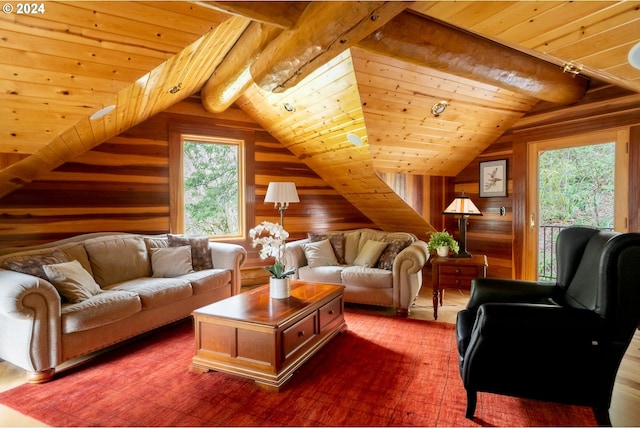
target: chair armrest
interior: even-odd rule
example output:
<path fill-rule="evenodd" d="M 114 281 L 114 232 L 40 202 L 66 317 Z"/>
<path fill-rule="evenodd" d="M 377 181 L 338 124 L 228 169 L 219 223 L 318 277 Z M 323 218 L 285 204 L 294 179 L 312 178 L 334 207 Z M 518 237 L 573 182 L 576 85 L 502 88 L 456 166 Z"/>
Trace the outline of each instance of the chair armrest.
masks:
<path fill-rule="evenodd" d="M 552 298 L 556 292 L 555 284 L 551 283 L 495 278 L 483 278 L 479 277 L 472 280 L 470 297 L 466 309 L 476 309 L 486 303 L 538 303 Z"/>
<path fill-rule="evenodd" d="M 572 340 L 582 336 L 591 339 L 597 337 L 603 325 L 603 320 L 598 315 L 591 311 L 548 304 L 510 303 L 486 303 L 479 307 L 472 335 L 481 334 L 485 336 L 503 336 L 510 341 L 518 337 L 531 341 L 535 337 L 565 337 Z"/>

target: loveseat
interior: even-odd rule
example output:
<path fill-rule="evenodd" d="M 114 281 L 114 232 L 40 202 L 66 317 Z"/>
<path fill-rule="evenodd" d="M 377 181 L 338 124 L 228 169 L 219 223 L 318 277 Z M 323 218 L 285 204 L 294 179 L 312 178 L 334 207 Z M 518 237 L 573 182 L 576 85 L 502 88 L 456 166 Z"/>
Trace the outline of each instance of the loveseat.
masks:
<path fill-rule="evenodd" d="M 0 250 L 0 358 L 25 369 L 30 383 L 44 383 L 54 375 L 56 367 L 74 358 L 88 354 L 158 327 L 189 316 L 195 309 L 238 293 L 241 285 L 240 268 L 246 260 L 246 251 L 239 245 L 211 242 L 206 238 L 191 238 L 175 235 L 145 235 L 118 233 L 96 233 L 82 235 L 38 246 Z"/>
<path fill-rule="evenodd" d="M 364 228 L 345 231 L 331 231 L 320 233 L 309 233 L 307 238 L 286 243 L 285 262 L 287 268 L 295 268 L 294 279 L 309 281 L 340 284 L 345 285 L 344 296 L 345 302 L 391 307 L 395 308 L 397 314 L 406 317 L 422 285 L 422 270 L 429 257 L 428 244 L 412 234 L 401 232 L 389 232 Z"/>

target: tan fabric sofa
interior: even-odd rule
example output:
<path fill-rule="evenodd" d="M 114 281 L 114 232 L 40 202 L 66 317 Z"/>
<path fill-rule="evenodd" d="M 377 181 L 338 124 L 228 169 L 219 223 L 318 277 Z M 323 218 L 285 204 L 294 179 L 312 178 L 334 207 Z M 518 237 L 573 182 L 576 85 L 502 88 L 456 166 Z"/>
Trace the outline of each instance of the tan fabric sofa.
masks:
<path fill-rule="evenodd" d="M 344 297 L 346 302 L 383 306 L 395 308 L 398 315 L 406 316 L 422 285 L 422 270 L 430 255 L 426 242 L 419 240 L 413 234 L 401 232 L 387 232 L 370 229 L 357 229 L 346 231 L 333 231 L 321 233 L 310 233 L 308 238 L 287 243 L 285 257 L 286 267 L 296 268 L 295 279 L 309 281 L 341 284 L 345 286 Z"/>
<path fill-rule="evenodd" d="M 88 354 L 155 328 L 189 316 L 192 310 L 241 292 L 240 267 L 246 262 L 246 251 L 239 245 L 210 242 L 206 239 L 189 239 L 174 235 L 149 236 L 118 233 L 98 233 L 83 235 L 39 246 L 0 250 L 0 358 L 26 369 L 31 383 L 45 382 L 52 377 L 57 366 L 76 357 Z"/>

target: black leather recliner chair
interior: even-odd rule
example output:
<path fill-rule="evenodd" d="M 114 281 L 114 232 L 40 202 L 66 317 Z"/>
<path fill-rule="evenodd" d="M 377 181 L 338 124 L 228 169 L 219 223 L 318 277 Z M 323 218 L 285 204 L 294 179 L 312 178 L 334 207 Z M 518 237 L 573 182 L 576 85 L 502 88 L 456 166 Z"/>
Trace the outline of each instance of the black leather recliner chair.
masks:
<path fill-rule="evenodd" d="M 458 313 L 456 326 L 460 373 L 467 393 L 467 418 L 473 418 L 477 400 L 477 391 L 593 407 L 598 423 L 610 426 L 608 410 L 618 367 L 640 321 L 640 233 L 621 234 L 584 227 L 571 227 L 560 232 L 557 242 L 557 280 L 556 284 L 529 281 L 487 278 L 473 279 L 470 298 L 466 309 Z"/>

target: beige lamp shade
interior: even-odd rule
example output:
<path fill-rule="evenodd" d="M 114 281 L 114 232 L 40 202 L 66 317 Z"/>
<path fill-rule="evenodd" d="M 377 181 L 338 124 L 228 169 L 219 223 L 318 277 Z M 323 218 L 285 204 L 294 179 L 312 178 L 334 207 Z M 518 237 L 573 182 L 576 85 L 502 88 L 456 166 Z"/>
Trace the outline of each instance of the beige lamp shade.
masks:
<path fill-rule="evenodd" d="M 270 182 L 265 196 L 265 203 L 272 202 L 277 209 L 278 205 L 286 207 L 293 202 L 298 203 L 299 199 L 296 188 L 295 183 L 291 182 Z"/>
<path fill-rule="evenodd" d="M 483 215 L 480 211 L 471 200 L 471 199 L 463 194 L 458 196 L 447 206 L 443 212 L 443 214 L 473 215 Z"/>

